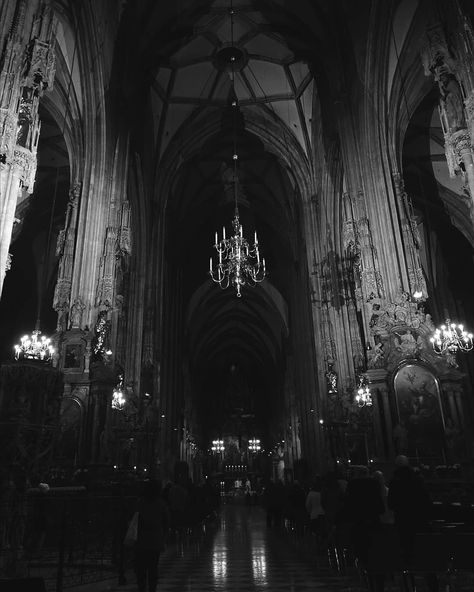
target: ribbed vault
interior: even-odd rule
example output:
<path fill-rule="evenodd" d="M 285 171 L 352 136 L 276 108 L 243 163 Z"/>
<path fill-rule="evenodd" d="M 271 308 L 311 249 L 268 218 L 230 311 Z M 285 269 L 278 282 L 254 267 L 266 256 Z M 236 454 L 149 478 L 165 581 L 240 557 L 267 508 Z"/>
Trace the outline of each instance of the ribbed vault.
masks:
<path fill-rule="evenodd" d="M 297 9 L 286 2 L 229 0 L 185 1 L 180 6 L 144 4 L 128 25 L 140 31 L 139 40 L 128 58 L 147 72 L 147 124 L 134 139 L 147 145 L 143 159 L 154 177 L 154 199 L 165 212 L 164 252 L 167 283 L 165 287 L 165 316 L 179 318 L 183 334 L 183 356 L 189 363 L 190 390 L 204 441 L 217 434 L 230 416 L 247 415 L 261 436 L 277 429 L 276 416 L 284 413 L 285 364 L 292 351 L 292 317 L 305 275 L 298 272 L 305 259 L 303 243 L 302 202 L 310 196 L 315 145 L 311 132 L 315 84 L 310 64 L 328 57 L 317 49 L 330 30 L 320 7 L 326 3 L 300 1 Z M 233 152 L 238 152 L 238 207 L 245 234 L 250 241 L 257 230 L 269 277 L 255 288 L 245 288 L 240 300 L 231 289 L 222 291 L 207 276 L 215 231 L 221 232 L 224 224 L 229 235 L 234 211 Z M 143 88 L 144 81 L 130 82 L 139 73 L 131 68 L 122 88 L 129 94 Z M 176 331 L 176 326 L 165 320 L 166 331 Z M 229 107 L 235 97 L 238 103 L 238 111 Z M 244 392 L 234 393 L 237 383 Z M 229 56 L 237 57 L 232 68 Z"/>
<path fill-rule="evenodd" d="M 180 270 L 182 305 L 186 310 L 185 326 L 187 355 L 195 403 L 201 419 L 200 423 L 207 438 L 217 433 L 232 412 L 231 398 L 236 395 L 222 396 L 233 380 L 236 367 L 241 378 L 238 382 L 247 394 L 240 393 L 246 402 L 237 404 L 240 414 L 248 415 L 260 435 L 267 430 L 276 407 L 275 397 L 282 399 L 282 384 L 289 332 L 288 302 L 292 297 L 295 281 L 294 269 L 297 256 L 295 234 L 298 225 L 299 193 L 294 181 L 275 156 L 267 151 L 262 141 L 247 131 L 241 118 L 234 129 L 229 121 L 228 112 L 224 109 L 221 130 L 205 143 L 202 149 L 181 166 L 172 184 L 168 198 L 166 243 L 167 261 Z M 237 174 L 237 201 L 245 234 L 250 241 L 257 230 L 269 272 L 267 279 L 255 288 L 245 288 L 240 300 L 231 288 L 223 291 L 208 278 L 209 257 L 213 255 L 214 234 L 217 229 L 221 235 L 224 224 L 229 235 L 235 204 L 232 163 L 233 146 L 231 130 L 236 129 L 235 143 L 239 156 Z"/>

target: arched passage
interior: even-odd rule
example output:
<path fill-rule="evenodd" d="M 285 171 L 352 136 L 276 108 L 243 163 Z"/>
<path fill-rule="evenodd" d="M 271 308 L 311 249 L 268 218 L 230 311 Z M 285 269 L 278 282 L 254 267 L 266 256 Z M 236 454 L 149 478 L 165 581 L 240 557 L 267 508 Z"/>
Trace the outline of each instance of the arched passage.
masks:
<path fill-rule="evenodd" d="M 167 349 L 167 364 L 162 370 L 162 405 L 172 391 L 176 401 L 162 413 L 180 417 L 177 426 L 194 424 L 199 426 L 199 445 L 205 449 L 213 438 L 222 433 L 239 439 L 259 436 L 270 447 L 285 434 L 286 424 L 292 421 L 285 417 L 286 400 L 296 388 L 289 378 L 289 361 L 298 349 L 303 338 L 299 326 L 306 326 L 307 342 L 311 342 L 311 324 L 301 320 L 309 314 L 301 295 L 309 295 L 302 221 L 302 196 L 294 176 L 262 139 L 247 130 L 243 117 L 239 118 L 235 136 L 228 119 L 229 113 L 224 113 L 220 127 L 201 147 L 184 162 L 171 180 L 166 202 L 164 241 L 164 272 L 163 347 L 173 343 L 174 363 Z M 213 247 L 216 230 L 221 236 L 224 225 L 229 236 L 235 205 L 232 162 L 233 151 L 238 152 L 237 185 L 237 202 L 245 236 L 251 242 L 257 230 L 262 256 L 266 258 L 268 277 L 254 288 L 244 287 L 242 298 L 238 298 L 232 288 L 222 290 L 208 278 L 209 259 L 215 252 Z M 295 362 L 314 372 L 310 348 Z"/>

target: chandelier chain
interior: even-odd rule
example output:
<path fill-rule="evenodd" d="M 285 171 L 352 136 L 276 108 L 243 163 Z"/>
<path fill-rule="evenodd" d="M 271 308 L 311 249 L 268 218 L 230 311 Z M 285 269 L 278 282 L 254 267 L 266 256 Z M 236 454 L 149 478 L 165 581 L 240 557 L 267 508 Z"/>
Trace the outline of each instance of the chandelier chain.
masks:
<path fill-rule="evenodd" d="M 231 91 L 232 127 L 233 155 L 233 171 L 232 176 L 234 203 L 234 217 L 232 221 L 233 233 L 230 238 L 226 238 L 225 225 L 223 227 L 221 240 L 216 231 L 214 246 L 219 260 L 215 266 L 210 256 L 209 271 L 210 278 L 223 289 L 227 289 L 230 285 L 235 286 L 237 297 L 241 297 L 241 288 L 246 285 L 253 287 L 264 279 L 266 275 L 265 258 L 260 258 L 259 244 L 256 230 L 254 234 L 254 244 L 250 245 L 244 236 L 242 224 L 240 222 L 238 204 L 238 181 L 237 122 L 237 111 L 239 107 L 235 87 L 234 22 L 234 12 L 232 0 L 230 6 L 231 41 L 230 64 Z"/>

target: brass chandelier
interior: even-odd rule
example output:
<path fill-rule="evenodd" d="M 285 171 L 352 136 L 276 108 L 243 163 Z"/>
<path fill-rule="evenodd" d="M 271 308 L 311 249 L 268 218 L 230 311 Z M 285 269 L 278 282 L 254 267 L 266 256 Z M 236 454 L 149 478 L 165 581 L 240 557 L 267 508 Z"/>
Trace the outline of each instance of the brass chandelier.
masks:
<path fill-rule="evenodd" d="M 465 330 L 463 325 L 454 323 L 448 318 L 445 323 L 435 330 L 434 335 L 430 338 L 434 351 L 439 355 L 446 355 L 448 364 L 457 367 L 456 357 L 457 351 L 470 352 L 473 348 L 473 334 Z"/>
<path fill-rule="evenodd" d="M 232 285 L 236 290 L 237 297 L 241 297 L 241 290 L 243 286 L 247 285 L 252 287 L 264 280 L 266 274 L 265 259 L 260 257 L 258 238 L 255 230 L 253 246 L 244 237 L 242 224 L 240 223 L 238 206 L 237 189 L 238 180 L 237 173 L 237 166 L 238 156 L 236 148 L 236 134 L 235 125 L 238 103 L 235 91 L 235 77 L 234 66 L 236 58 L 234 52 L 231 51 L 230 61 L 231 65 L 231 85 L 233 117 L 234 152 L 233 157 L 233 188 L 235 207 L 232 223 L 233 234 L 227 239 L 224 225 L 221 240 L 216 231 L 214 247 L 217 253 L 218 260 L 215 264 L 211 255 L 209 263 L 209 274 L 212 280 L 219 285 L 223 290 Z M 231 2 L 230 14 L 231 20 L 231 48 L 234 48 L 233 30 L 234 24 L 233 18 L 234 12 Z"/>
<path fill-rule="evenodd" d="M 234 179 L 235 211 L 232 223 L 233 234 L 227 239 L 224 225 L 222 233 L 222 239 L 219 240 L 217 231 L 215 235 L 215 242 L 214 246 L 218 255 L 218 261 L 215 266 L 210 256 L 209 271 L 211 279 L 223 289 L 227 289 L 230 285 L 235 286 L 237 297 L 241 297 L 241 288 L 245 285 L 254 286 L 265 278 L 266 273 L 265 258 L 260 258 L 259 246 L 257 232 L 254 233 L 254 242 L 251 247 L 243 234 L 243 228 L 240 222 L 237 200 L 236 177 L 235 168 L 234 164 Z M 238 156 L 234 153 L 234 163 Z"/>
<path fill-rule="evenodd" d="M 16 360 L 35 360 L 43 362 L 50 362 L 55 349 L 51 344 L 51 340 L 44 335 L 39 339 L 41 332 L 38 327 L 32 332 L 31 338 L 29 335 L 24 335 L 20 340 L 20 344 L 16 344 L 14 347 Z"/>

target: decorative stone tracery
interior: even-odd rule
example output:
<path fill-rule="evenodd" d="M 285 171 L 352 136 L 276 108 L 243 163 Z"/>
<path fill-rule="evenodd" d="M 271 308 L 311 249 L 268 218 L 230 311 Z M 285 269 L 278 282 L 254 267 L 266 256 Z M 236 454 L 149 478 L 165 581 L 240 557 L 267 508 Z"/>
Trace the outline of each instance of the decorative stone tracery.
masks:
<path fill-rule="evenodd" d="M 50 4 L 42 0 L 31 2 L 20 0 L 17 4 L 15 18 L 0 56 L 1 69 L 0 78 L 4 83 L 0 86 L 0 294 L 7 268 L 6 264 L 12 233 L 15 209 L 24 189 L 28 194 L 32 194 L 36 174 L 37 148 L 39 139 L 40 125 L 38 114 L 39 101 L 44 91 L 52 89 L 55 72 L 55 62 L 54 47 L 57 23 Z"/>
<path fill-rule="evenodd" d="M 445 152 L 450 176 L 454 177 L 459 175 L 466 179 L 471 201 L 474 200 L 474 124 L 473 115 L 474 69 L 472 64 L 473 36 L 472 26 L 466 18 L 457 18 L 457 30 L 453 31 L 449 41 L 442 26 L 438 24 L 427 30 L 427 42 L 422 55 L 425 76 L 433 76 L 439 87 L 440 94 L 439 111 L 445 142 Z M 474 209 L 471 203 L 471 220 L 474 225 Z"/>

